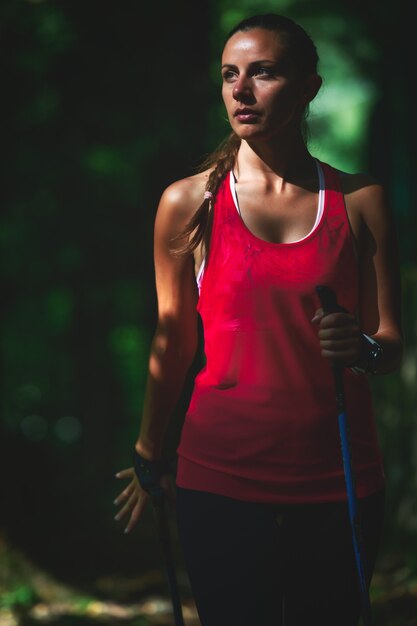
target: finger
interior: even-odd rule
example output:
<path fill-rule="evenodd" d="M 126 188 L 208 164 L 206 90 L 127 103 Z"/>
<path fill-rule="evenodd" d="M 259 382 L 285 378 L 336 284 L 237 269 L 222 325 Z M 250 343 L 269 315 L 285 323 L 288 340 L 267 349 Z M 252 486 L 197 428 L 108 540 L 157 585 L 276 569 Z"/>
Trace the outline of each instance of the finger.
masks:
<path fill-rule="evenodd" d="M 348 326 L 357 326 L 357 322 L 355 318 L 349 314 L 343 313 L 337 312 L 339 313 L 331 313 L 322 316 L 320 326 L 322 329 L 327 328 L 339 327 Z"/>
<path fill-rule="evenodd" d="M 324 312 L 322 308 L 320 308 L 316 310 L 312 319 L 310 320 L 314 323 L 319 323 L 323 317 L 324 316 Z"/>
<path fill-rule="evenodd" d="M 356 342 L 337 342 L 327 341 L 329 342 L 321 341 L 320 344 L 322 356 L 328 358 L 332 358 L 340 360 L 346 359 L 350 361 L 357 361 L 360 350 L 359 349 L 359 344 Z"/>
<path fill-rule="evenodd" d="M 336 333 L 330 334 L 324 333 L 320 337 L 320 345 L 324 348 L 330 348 L 334 347 L 337 351 L 338 348 L 346 348 L 350 346 L 355 347 L 359 347 L 360 342 L 358 336 L 355 334 L 348 335 L 345 333 L 339 335 Z"/>
<path fill-rule="evenodd" d="M 320 346 L 322 355 L 329 357 L 329 355 L 346 357 L 350 359 L 358 359 L 360 352 L 360 345 L 358 341 L 354 340 L 341 340 L 339 341 L 321 341 Z"/>
<path fill-rule="evenodd" d="M 327 356 L 331 355 L 337 357 L 341 356 L 343 358 L 344 356 L 351 357 L 356 356 L 357 352 L 354 346 L 348 346 L 336 348 L 335 347 L 325 346 L 321 346 L 322 355 Z"/>
<path fill-rule="evenodd" d="M 135 483 L 133 480 L 116 498 L 113 503 L 117 505 L 121 503 L 127 499 L 135 488 Z"/>
<path fill-rule="evenodd" d="M 124 478 L 128 478 L 134 475 L 134 471 L 133 467 L 131 467 L 120 471 L 115 474 L 115 477 L 119 479 Z"/>
<path fill-rule="evenodd" d="M 124 505 L 119 511 L 114 518 L 117 521 L 121 520 L 124 517 L 132 510 L 141 496 L 140 492 L 136 488 L 134 490 Z"/>
<path fill-rule="evenodd" d="M 346 326 L 326 328 L 320 328 L 318 334 L 320 341 L 325 340 L 333 340 L 353 339 L 359 341 L 359 328 L 355 325 L 346 325 Z"/>
<path fill-rule="evenodd" d="M 147 494 L 141 494 L 141 496 L 136 503 L 133 509 L 129 520 L 124 530 L 125 534 L 129 533 L 136 525 L 139 519 L 142 514 L 147 502 Z"/>

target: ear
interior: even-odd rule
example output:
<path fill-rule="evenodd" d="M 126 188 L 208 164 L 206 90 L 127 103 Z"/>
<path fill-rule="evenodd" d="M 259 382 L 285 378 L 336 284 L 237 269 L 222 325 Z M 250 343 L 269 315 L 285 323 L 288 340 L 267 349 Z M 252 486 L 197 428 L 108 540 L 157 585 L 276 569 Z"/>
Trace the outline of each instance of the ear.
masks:
<path fill-rule="evenodd" d="M 322 78 L 317 74 L 310 75 L 305 84 L 304 91 L 305 103 L 306 105 L 312 101 L 316 96 L 321 87 L 322 83 Z"/>

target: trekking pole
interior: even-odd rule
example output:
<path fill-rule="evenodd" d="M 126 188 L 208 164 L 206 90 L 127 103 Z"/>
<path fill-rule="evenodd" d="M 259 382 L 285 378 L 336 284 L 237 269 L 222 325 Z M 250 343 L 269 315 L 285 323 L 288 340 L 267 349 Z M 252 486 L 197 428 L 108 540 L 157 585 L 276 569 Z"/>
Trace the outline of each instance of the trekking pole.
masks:
<path fill-rule="evenodd" d="M 372 616 L 368 586 L 366 580 L 364 550 L 361 525 L 359 515 L 352 463 L 345 400 L 343 374 L 343 366 L 332 365 L 334 379 L 338 417 L 338 422 L 348 502 L 349 516 L 352 534 L 352 539 L 356 563 L 362 610 L 362 618 L 364 626 L 372 626 Z M 324 314 L 335 312 L 347 312 L 338 304 L 335 294 L 329 287 L 322 285 L 317 285 L 316 290 L 321 302 Z"/>
<path fill-rule="evenodd" d="M 165 504 L 165 495 L 162 488 L 157 492 L 155 490 L 151 495 L 151 500 L 154 512 L 158 535 L 163 554 L 166 576 L 170 590 L 175 626 L 184 626 L 184 622 L 181 602 L 176 574 L 173 554 L 171 537 Z"/>
<path fill-rule="evenodd" d="M 162 551 L 165 572 L 170 592 L 175 626 L 185 626 L 184 621 L 181 602 L 176 574 L 172 542 L 166 508 L 166 495 L 160 483 L 160 479 L 164 472 L 164 469 L 160 462 L 147 461 L 134 450 L 133 459 L 133 464 L 135 472 L 141 485 L 145 490 L 149 494 L 154 514 L 157 529 L 157 533 Z"/>

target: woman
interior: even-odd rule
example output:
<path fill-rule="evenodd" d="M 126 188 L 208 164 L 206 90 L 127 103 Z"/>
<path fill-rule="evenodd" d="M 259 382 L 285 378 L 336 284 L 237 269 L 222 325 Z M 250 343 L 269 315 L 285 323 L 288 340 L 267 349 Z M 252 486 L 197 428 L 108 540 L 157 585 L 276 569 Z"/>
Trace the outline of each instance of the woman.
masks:
<path fill-rule="evenodd" d="M 368 584 L 375 564 L 383 519 L 384 472 L 375 424 L 368 375 L 391 373 L 399 367 L 402 351 L 399 268 L 393 219 L 383 187 L 365 174 L 347 174 L 313 157 L 306 144 L 304 122 L 308 106 L 321 87 L 315 44 L 300 26 L 281 15 L 269 14 L 246 18 L 232 30 L 225 43 L 222 59 L 222 93 L 232 132 L 196 175 L 172 183 L 161 196 L 155 223 L 155 263 L 158 304 L 158 322 L 150 354 L 148 385 L 139 435 L 134 452 L 135 466 L 116 475 L 131 482 L 115 501 L 122 506 L 117 518 L 128 517 L 126 533 L 134 527 L 149 498 L 149 488 L 164 481 L 161 458 L 165 430 L 198 347 L 197 317 L 202 316 L 206 364 L 196 377 L 177 452 L 176 501 L 179 535 L 202 626 L 303 626 L 307 624 L 350 626 L 357 625 L 361 609 L 347 508 L 346 488 L 339 440 L 332 365 L 344 368 L 344 382 L 357 494 L 361 514 Z M 343 310 L 325 315 L 315 288 L 325 284 L 334 291 Z"/>

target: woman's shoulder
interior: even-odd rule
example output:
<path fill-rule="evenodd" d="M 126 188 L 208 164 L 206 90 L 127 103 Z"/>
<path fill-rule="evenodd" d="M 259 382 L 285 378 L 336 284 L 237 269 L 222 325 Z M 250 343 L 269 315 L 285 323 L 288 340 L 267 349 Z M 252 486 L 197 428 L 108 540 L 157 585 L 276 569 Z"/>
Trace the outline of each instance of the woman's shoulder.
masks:
<path fill-rule="evenodd" d="M 340 179 L 343 191 L 345 194 L 352 193 L 363 190 L 370 190 L 382 186 L 375 176 L 365 172 L 350 173 L 336 168 L 334 168 L 338 174 Z"/>
<path fill-rule="evenodd" d="M 369 206 L 371 204 L 376 206 L 387 203 L 387 195 L 384 185 L 373 175 L 369 173 L 361 171 L 352 173 L 343 170 L 330 164 L 326 164 L 332 168 L 339 178 L 341 190 L 347 202 L 357 208 Z"/>
<path fill-rule="evenodd" d="M 376 177 L 364 171 L 357 171 L 353 173 L 345 171 L 329 162 L 319 161 L 321 165 L 327 167 L 335 173 L 339 179 L 343 193 L 351 193 L 361 189 L 365 189 L 380 184 Z"/>
<path fill-rule="evenodd" d="M 207 170 L 202 172 L 179 179 L 169 184 L 163 191 L 160 198 L 159 210 L 167 211 L 178 215 L 184 218 L 190 217 L 198 208 L 202 203 L 207 182 L 211 170 Z"/>
<path fill-rule="evenodd" d="M 385 214 L 390 213 L 389 200 L 386 188 L 375 176 L 366 172 L 362 172 L 350 173 L 337 168 L 334 168 L 338 174 L 342 191 L 344 195 L 345 201 L 348 209 L 351 213 L 355 213 L 365 220 L 376 218 L 380 218 Z"/>

